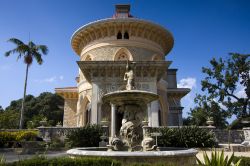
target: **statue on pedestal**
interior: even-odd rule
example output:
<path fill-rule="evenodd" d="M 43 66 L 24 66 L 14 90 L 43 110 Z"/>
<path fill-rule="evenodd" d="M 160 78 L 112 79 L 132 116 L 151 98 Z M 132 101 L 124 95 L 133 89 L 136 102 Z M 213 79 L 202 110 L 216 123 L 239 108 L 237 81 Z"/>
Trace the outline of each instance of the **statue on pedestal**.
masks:
<path fill-rule="evenodd" d="M 127 60 L 126 71 L 124 75 L 124 80 L 127 80 L 126 90 L 130 90 L 135 89 L 134 76 L 133 70 L 131 66 L 130 66 L 128 61 Z"/>

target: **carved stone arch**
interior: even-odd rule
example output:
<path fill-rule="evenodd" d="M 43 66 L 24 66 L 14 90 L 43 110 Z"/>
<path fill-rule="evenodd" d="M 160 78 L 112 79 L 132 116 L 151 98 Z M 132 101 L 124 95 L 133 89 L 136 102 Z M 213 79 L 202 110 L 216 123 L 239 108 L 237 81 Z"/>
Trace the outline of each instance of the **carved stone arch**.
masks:
<path fill-rule="evenodd" d="M 152 61 L 162 61 L 164 59 L 159 55 L 156 54 L 152 56 Z"/>
<path fill-rule="evenodd" d="M 133 61 L 133 57 L 130 52 L 127 48 L 120 48 L 115 54 L 113 59 L 115 60 L 113 61 L 127 61 L 125 60 Z"/>
<path fill-rule="evenodd" d="M 82 109 L 81 110 L 83 111 L 82 116 L 82 121 L 81 126 L 84 126 L 88 124 L 89 122 L 90 124 L 91 114 L 91 105 L 90 101 L 87 96 L 84 96 L 84 97 L 81 104 L 82 105 Z"/>

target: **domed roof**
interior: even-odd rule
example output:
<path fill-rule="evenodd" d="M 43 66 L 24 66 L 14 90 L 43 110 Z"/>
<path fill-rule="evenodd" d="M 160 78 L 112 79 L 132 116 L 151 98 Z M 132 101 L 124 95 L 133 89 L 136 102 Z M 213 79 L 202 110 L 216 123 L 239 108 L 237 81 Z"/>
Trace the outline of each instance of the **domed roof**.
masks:
<path fill-rule="evenodd" d="M 103 40 L 112 38 L 116 39 L 117 33 L 120 32 L 127 32 L 129 35 L 129 40 L 145 39 L 155 43 L 159 45 L 165 55 L 170 52 L 173 46 L 174 42 L 173 36 L 168 30 L 161 26 L 152 22 L 132 17 L 129 13 L 124 12 L 124 8 L 121 9 L 122 13 L 116 13 L 113 18 L 109 18 L 95 21 L 87 24 L 81 27 L 72 34 L 71 40 L 71 44 L 74 51 L 79 55 L 80 55 L 83 48 L 92 42 L 96 40 L 103 39 Z"/>

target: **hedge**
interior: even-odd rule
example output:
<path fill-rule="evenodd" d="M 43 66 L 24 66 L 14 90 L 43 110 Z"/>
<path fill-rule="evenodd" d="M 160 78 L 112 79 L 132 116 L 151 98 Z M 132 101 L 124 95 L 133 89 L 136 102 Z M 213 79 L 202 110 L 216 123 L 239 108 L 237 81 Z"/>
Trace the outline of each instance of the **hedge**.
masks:
<path fill-rule="evenodd" d="M 38 133 L 38 132 L 33 130 L 29 130 L 27 131 L 17 131 L 13 132 L 7 131 L 0 131 L 0 148 L 9 147 L 14 143 L 12 142 L 29 141 L 35 141 L 37 137 Z"/>
<path fill-rule="evenodd" d="M 162 137 L 158 137 L 158 145 L 162 147 L 184 147 L 189 148 L 196 147 L 194 148 L 211 147 L 215 147 L 216 145 L 216 141 L 215 137 L 213 133 L 207 129 L 201 128 L 194 126 L 184 126 L 186 127 L 174 128 L 170 128 L 166 127 L 154 129 L 157 131 L 161 133 L 162 133 Z"/>
<path fill-rule="evenodd" d="M 84 127 L 83 127 L 70 131 L 67 135 L 67 139 L 66 141 L 67 147 L 98 147 L 101 140 L 100 138 L 102 134 L 102 130 L 101 126 L 97 125 L 88 125 Z"/>
<path fill-rule="evenodd" d="M 16 162 L 10 163 L 6 163 L 3 165 L 8 166 L 112 166 L 119 166 L 122 164 L 119 162 L 111 159 L 105 158 L 89 158 L 77 157 L 73 159 L 68 157 L 64 157 L 56 158 L 49 159 L 43 156 L 42 157 L 38 157 L 38 156 L 31 159 L 21 160 Z"/>

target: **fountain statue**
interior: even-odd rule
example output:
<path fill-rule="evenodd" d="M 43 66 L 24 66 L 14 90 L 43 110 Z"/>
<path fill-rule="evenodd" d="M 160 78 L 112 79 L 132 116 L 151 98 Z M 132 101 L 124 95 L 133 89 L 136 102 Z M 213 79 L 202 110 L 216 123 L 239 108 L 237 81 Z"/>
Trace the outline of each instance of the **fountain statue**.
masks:
<path fill-rule="evenodd" d="M 136 89 L 135 85 L 135 81 L 134 68 L 137 64 L 133 61 L 132 66 L 127 60 L 126 71 L 124 75 L 124 80 L 127 81 L 125 90 L 121 90 L 112 92 L 105 94 L 102 98 L 102 103 L 111 103 L 111 121 L 109 141 L 107 148 L 103 147 L 93 148 L 88 147 L 84 148 L 80 148 L 72 149 L 66 152 L 71 156 L 87 156 L 110 157 L 122 161 L 124 165 L 135 162 L 140 162 L 155 163 L 156 161 L 161 162 L 180 165 L 193 165 L 195 162 L 195 156 L 197 151 L 193 149 L 175 149 L 175 150 L 167 148 L 157 147 L 157 144 L 154 138 L 152 138 L 151 127 L 144 123 L 143 119 L 147 119 L 148 111 L 147 109 L 149 104 L 153 101 L 158 99 L 160 97 L 155 93 Z M 121 122 L 119 122 L 121 125 L 120 129 L 116 130 L 117 125 L 116 116 L 116 111 L 122 112 L 123 116 Z"/>
<path fill-rule="evenodd" d="M 129 62 L 127 60 L 126 71 L 124 75 L 124 80 L 127 80 L 126 90 L 130 90 L 135 89 L 134 77 L 134 73 L 132 68 L 130 64 L 129 66 Z"/>
<path fill-rule="evenodd" d="M 126 86 L 126 90 L 112 92 L 104 95 L 103 100 L 105 102 L 110 102 L 122 108 L 120 111 L 123 112 L 123 117 L 119 134 L 119 136 L 111 136 L 110 141 L 110 145 L 108 146 L 110 151 L 144 151 L 156 149 L 153 143 L 154 139 L 148 134 L 143 136 L 143 124 L 142 126 L 143 117 L 147 115 L 147 111 L 142 108 L 147 108 L 147 104 L 157 99 L 158 99 L 158 95 L 154 93 L 145 91 L 136 90 L 134 78 L 135 78 L 133 68 L 131 64 L 127 60 L 126 71 L 124 75 L 124 78 L 127 82 Z M 142 147 L 147 145 L 147 148 Z M 142 141 L 144 137 L 146 140 Z"/>

